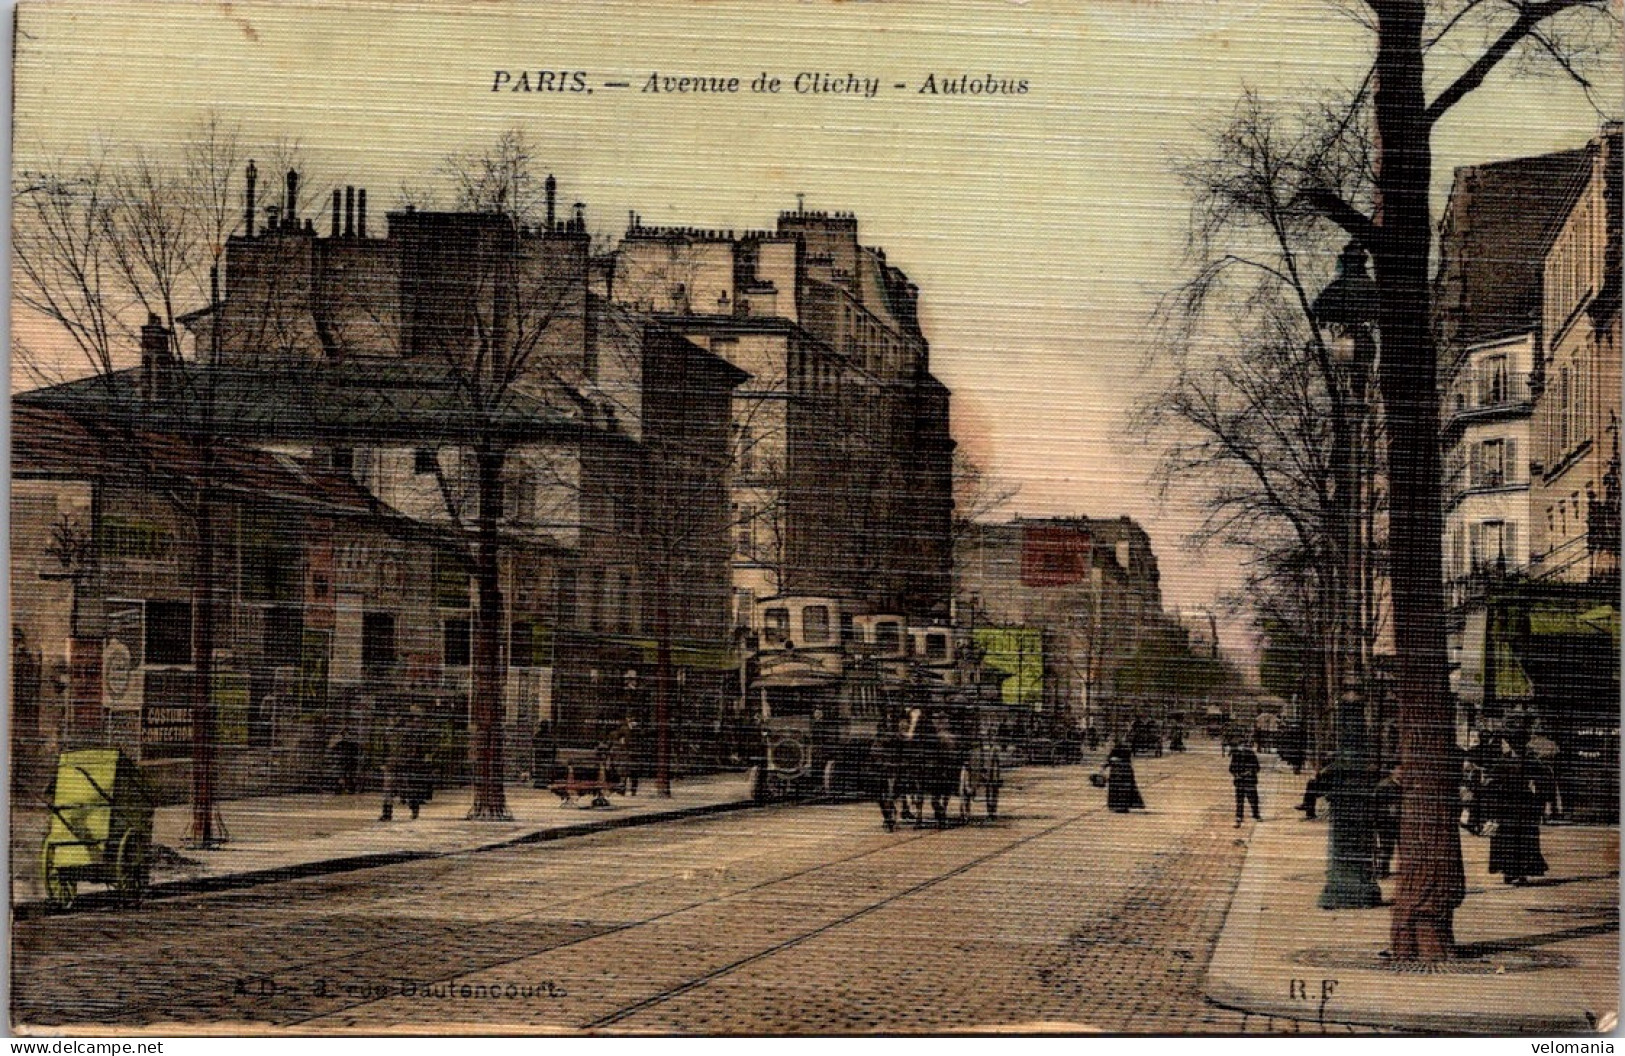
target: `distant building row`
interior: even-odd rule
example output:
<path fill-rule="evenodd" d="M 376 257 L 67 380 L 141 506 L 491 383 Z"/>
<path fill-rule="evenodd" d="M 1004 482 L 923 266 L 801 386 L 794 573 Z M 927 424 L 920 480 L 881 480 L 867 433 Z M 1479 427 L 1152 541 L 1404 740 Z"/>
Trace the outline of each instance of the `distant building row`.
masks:
<path fill-rule="evenodd" d="M 1621 363 L 1621 130 L 1616 122 L 1580 149 L 1458 169 L 1442 224 L 1435 304 L 1444 391 L 1445 563 L 1451 622 L 1452 684 L 1463 704 L 1463 739 L 1514 710 L 1533 711 L 1570 761 L 1603 753 L 1617 772 Z"/>
<path fill-rule="evenodd" d="M 71 742 L 111 740 L 135 751 L 164 784 L 181 788 L 189 750 L 186 682 L 198 649 L 199 508 L 207 508 L 214 567 L 215 694 L 227 787 L 293 786 L 317 779 L 337 743 L 373 748 L 390 715 L 415 696 L 431 698 L 449 744 L 465 736 L 479 592 L 467 554 L 481 505 L 500 509 L 502 636 L 510 773 L 526 768 L 531 731 L 543 720 L 561 742 L 592 744 L 624 716 L 649 721 L 657 653 L 669 657 L 679 765 L 700 765 L 742 704 L 739 645 L 759 628 L 756 599 L 792 591 L 836 594 L 859 606 L 925 620 L 947 616 L 950 590 L 951 452 L 947 391 L 931 374 L 912 284 L 877 251 L 861 246 L 853 217 L 786 212 L 776 232 L 737 238 L 631 227 L 618 252 L 593 258 L 581 214 L 557 221 L 549 179 L 546 219 L 527 228 L 500 214 L 395 211 L 382 238 L 368 234 L 365 192 L 334 194 L 328 234 L 296 215 L 297 175 L 279 206 L 258 210 L 251 166 L 241 227 L 229 243 L 217 302 L 144 328 L 140 367 L 17 396 L 13 472 L 14 658 L 21 660 L 19 731 L 35 756 Z M 495 495 L 478 493 L 482 458 L 497 463 Z"/>

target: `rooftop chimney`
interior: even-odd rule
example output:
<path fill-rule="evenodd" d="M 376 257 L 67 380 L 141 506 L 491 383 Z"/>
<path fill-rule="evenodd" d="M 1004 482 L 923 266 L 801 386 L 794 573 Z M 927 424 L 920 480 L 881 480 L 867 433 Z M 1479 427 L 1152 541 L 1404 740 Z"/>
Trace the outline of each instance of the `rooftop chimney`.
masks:
<path fill-rule="evenodd" d="M 173 388 L 173 372 L 175 364 L 170 345 L 171 333 L 155 313 L 149 313 L 148 321 L 141 329 L 140 340 L 142 372 L 142 395 L 147 401 L 167 399 Z"/>
<path fill-rule="evenodd" d="M 573 228 L 577 233 L 585 231 L 585 205 L 581 201 L 574 203 L 574 211 Z"/>
<path fill-rule="evenodd" d="M 366 191 L 364 187 L 357 190 L 357 207 L 356 220 L 357 238 L 366 238 Z"/>
<path fill-rule="evenodd" d="M 286 176 L 286 198 L 283 216 L 283 223 L 289 230 L 297 230 L 298 226 L 297 215 L 297 201 L 298 175 L 295 170 L 290 169 Z"/>
<path fill-rule="evenodd" d="M 344 237 L 353 237 L 355 233 L 354 216 L 354 203 L 355 191 L 353 186 L 345 186 Z"/>
<path fill-rule="evenodd" d="M 549 174 L 545 182 L 546 220 L 546 230 L 550 233 L 554 231 L 555 225 L 555 213 L 556 181 L 553 175 Z"/>
<path fill-rule="evenodd" d="M 335 187 L 332 196 L 331 221 L 330 236 L 336 238 L 340 233 L 340 218 L 341 192 Z"/>
<path fill-rule="evenodd" d="M 244 223 L 246 236 L 252 238 L 255 233 L 255 193 L 257 172 L 253 159 L 248 162 L 246 170 L 246 186 L 244 202 Z"/>

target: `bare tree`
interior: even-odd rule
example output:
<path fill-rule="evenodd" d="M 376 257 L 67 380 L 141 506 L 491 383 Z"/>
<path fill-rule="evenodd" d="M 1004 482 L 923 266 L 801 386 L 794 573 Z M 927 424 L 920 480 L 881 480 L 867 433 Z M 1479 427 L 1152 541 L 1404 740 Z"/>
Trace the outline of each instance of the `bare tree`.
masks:
<path fill-rule="evenodd" d="M 1358 126 L 1329 105 L 1308 106 L 1289 113 L 1272 109 L 1248 92 L 1231 117 L 1179 171 L 1192 197 L 1192 222 L 1187 250 L 1191 277 L 1165 300 L 1157 352 L 1175 369 L 1169 385 L 1144 407 L 1135 424 L 1165 437 L 1167 445 L 1158 471 L 1165 488 L 1193 480 L 1202 490 L 1207 514 L 1195 541 L 1216 541 L 1245 552 L 1249 593 L 1298 592 L 1313 584 L 1314 605 L 1289 607 L 1308 620 L 1296 633 L 1317 645 L 1319 661 L 1317 720 L 1331 712 L 1344 681 L 1362 683 L 1375 609 L 1372 580 L 1350 562 L 1366 561 L 1381 494 L 1379 461 L 1368 456 L 1382 417 L 1364 398 L 1369 363 L 1338 364 L 1315 315 L 1315 295 L 1337 246 L 1320 215 L 1304 201 L 1304 187 L 1336 186 L 1351 200 L 1363 200 L 1370 186 L 1367 143 Z"/>
<path fill-rule="evenodd" d="M 953 531 L 953 543 L 956 549 L 969 544 L 974 537 L 974 525 L 1003 511 L 1019 494 L 1020 486 L 1001 479 L 991 474 L 962 447 L 956 447 L 952 456 L 952 483 L 954 506 Z"/>
<path fill-rule="evenodd" d="M 134 325 L 131 321 L 133 296 L 118 284 L 119 270 L 112 223 L 116 202 L 107 157 L 99 156 L 83 163 L 58 163 L 42 169 L 18 171 L 12 183 L 14 294 L 19 304 L 49 322 L 66 335 L 85 363 L 77 371 L 108 375 L 127 363 L 136 345 Z M 62 368 L 45 360 L 46 350 L 40 348 L 38 356 L 27 361 L 42 376 L 60 378 Z"/>
<path fill-rule="evenodd" d="M 70 408 L 92 434 L 140 463 L 143 473 L 192 533 L 193 775 L 191 841 L 206 848 L 219 842 L 212 690 L 216 627 L 221 609 L 218 557 L 220 422 L 229 419 L 212 373 L 184 368 L 180 308 L 202 300 L 211 310 L 218 297 L 218 271 L 227 239 L 237 230 L 242 212 L 229 208 L 227 188 L 242 153 L 238 132 L 209 116 L 191 132 L 177 165 L 164 162 L 142 150 L 104 151 L 95 161 L 50 172 L 21 173 L 13 185 L 19 301 L 68 335 L 85 360 L 83 365 L 98 382 L 95 397 Z M 180 471 L 152 455 L 141 434 L 152 429 L 166 430 L 187 447 L 189 467 Z M 132 384 L 124 369 L 138 350 L 143 359 L 141 380 Z M 218 339 L 217 327 L 203 341 Z"/>
<path fill-rule="evenodd" d="M 476 151 L 449 156 L 442 164 L 442 174 L 451 187 L 454 208 L 458 211 L 492 213 L 510 216 L 517 225 L 533 226 L 544 219 L 545 189 L 538 173 L 539 161 L 534 145 L 522 129 L 514 128 L 502 133 L 493 144 Z"/>
<path fill-rule="evenodd" d="M 1590 95 L 1587 60 L 1618 51 L 1618 13 L 1608 0 L 1463 0 L 1433 5 L 1424 0 L 1366 0 L 1344 6 L 1371 31 L 1372 61 L 1368 78 L 1374 169 L 1370 208 L 1348 199 L 1334 186 L 1310 188 L 1306 199 L 1371 253 L 1375 267 L 1377 328 L 1382 342 L 1378 381 L 1388 418 L 1387 445 L 1391 495 L 1390 581 L 1397 666 L 1401 762 L 1405 775 L 1398 881 L 1391 924 L 1392 953 L 1401 960 L 1442 961 L 1453 955 L 1454 912 L 1466 893 L 1456 818 L 1458 771 L 1453 759 L 1453 705 L 1448 691 L 1442 567 L 1441 460 L 1438 439 L 1437 361 L 1432 326 L 1429 275 L 1432 235 L 1433 132 L 1454 108 L 1501 67 L 1566 77 Z"/>

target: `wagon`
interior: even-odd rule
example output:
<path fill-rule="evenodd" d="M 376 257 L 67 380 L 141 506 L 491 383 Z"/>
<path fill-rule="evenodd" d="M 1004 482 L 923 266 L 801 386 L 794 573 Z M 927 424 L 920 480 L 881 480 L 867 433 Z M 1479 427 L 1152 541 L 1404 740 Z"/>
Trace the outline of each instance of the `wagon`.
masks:
<path fill-rule="evenodd" d="M 48 804 L 51 816 L 42 852 L 42 874 L 48 902 L 58 909 L 70 908 L 76 897 L 80 882 L 104 883 L 124 899 L 138 902 L 149 884 L 154 805 L 133 761 L 117 749 L 101 748 L 63 752 L 59 758 L 52 799 Z"/>

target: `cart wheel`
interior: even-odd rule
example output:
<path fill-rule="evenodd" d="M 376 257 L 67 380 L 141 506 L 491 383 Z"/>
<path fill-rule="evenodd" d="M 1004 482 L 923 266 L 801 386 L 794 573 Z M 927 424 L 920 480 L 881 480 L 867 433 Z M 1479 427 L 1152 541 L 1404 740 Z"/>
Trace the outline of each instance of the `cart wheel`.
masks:
<path fill-rule="evenodd" d="M 61 870 L 54 867 L 48 848 L 43 860 L 43 877 L 47 900 L 53 908 L 64 911 L 70 908 L 76 899 L 77 883 Z"/>
<path fill-rule="evenodd" d="M 147 888 L 150 874 L 149 839 L 144 833 L 130 829 L 121 839 L 115 864 L 113 888 L 121 898 L 129 902 L 139 902 Z"/>

